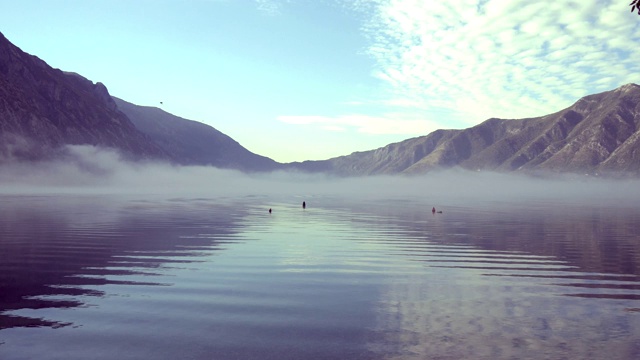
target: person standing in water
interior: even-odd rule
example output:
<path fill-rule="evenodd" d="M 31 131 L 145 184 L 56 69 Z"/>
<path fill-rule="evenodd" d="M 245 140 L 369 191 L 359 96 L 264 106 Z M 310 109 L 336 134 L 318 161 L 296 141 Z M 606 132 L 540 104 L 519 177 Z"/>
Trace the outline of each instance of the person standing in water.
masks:
<path fill-rule="evenodd" d="M 303 209 L 306 209 L 306 203 L 307 202 L 303 201 L 302 206 Z"/>

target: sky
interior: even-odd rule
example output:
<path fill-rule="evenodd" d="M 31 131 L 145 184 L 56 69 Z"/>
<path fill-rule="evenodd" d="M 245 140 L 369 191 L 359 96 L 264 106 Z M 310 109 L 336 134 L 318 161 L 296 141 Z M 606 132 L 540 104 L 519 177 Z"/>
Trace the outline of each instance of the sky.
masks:
<path fill-rule="evenodd" d="M 158 107 L 177 116 L 210 124 L 253 152 L 283 162 L 324 159 L 373 149 L 441 129 L 468 128 L 492 117 L 515 119 L 546 115 L 566 108 L 585 95 L 611 90 L 627 83 L 640 83 L 640 16 L 630 12 L 629 0 L 593 1 L 452 0 L 448 1 L 408 0 L 167 0 L 0 0 L 0 30 L 13 44 L 62 70 L 76 72 L 95 82 L 105 83 L 111 95 L 138 105 Z"/>

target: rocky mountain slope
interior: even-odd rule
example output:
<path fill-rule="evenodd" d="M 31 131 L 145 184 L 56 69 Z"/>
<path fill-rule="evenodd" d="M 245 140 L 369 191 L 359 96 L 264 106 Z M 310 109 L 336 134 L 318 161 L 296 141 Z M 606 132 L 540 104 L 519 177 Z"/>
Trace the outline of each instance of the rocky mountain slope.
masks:
<path fill-rule="evenodd" d="M 236 141 L 212 127 L 199 122 L 184 119 L 173 115 L 155 107 L 146 107 L 135 105 L 114 97 L 117 106 L 134 124 L 138 129 L 150 137 L 158 146 L 171 155 L 175 162 L 185 165 L 211 165 L 216 167 L 237 169 L 247 171 L 270 171 L 278 168 L 282 165 L 270 159 L 253 153 L 243 147 Z"/>
<path fill-rule="evenodd" d="M 119 149 L 125 156 L 136 159 L 145 158 L 167 159 L 168 155 L 144 134 L 138 130 L 124 114 L 118 110 L 104 85 L 100 83 L 95 84 L 76 74 L 66 73 L 52 68 L 39 58 L 25 53 L 11 43 L 0 32 L 0 160 L 31 160 L 45 158 L 61 151 L 66 144 L 77 145 L 87 144 Z"/>
<path fill-rule="evenodd" d="M 542 117 L 516 120 L 490 119 L 476 126 L 462 130 L 438 130 L 428 135 L 410 139 L 374 150 L 356 153 L 327 160 L 288 164 L 292 167 L 309 171 L 324 171 L 344 175 L 364 175 L 406 173 L 411 174 L 422 173 L 437 169 L 456 167 L 475 170 L 534 172 L 541 171 L 587 173 L 591 174 L 610 173 L 640 174 L 640 85 L 628 84 L 614 90 L 584 97 L 567 109 Z"/>
<path fill-rule="evenodd" d="M 166 161 L 183 165 L 210 165 L 247 171 L 265 171 L 277 169 L 282 164 L 250 152 L 228 136 L 207 125 L 177 117 L 156 108 L 139 106 L 111 97 L 103 83 L 94 83 L 77 74 L 65 72 L 52 68 L 39 58 L 25 53 L 11 43 L 0 33 L 0 161 L 38 160 L 65 155 L 65 145 L 90 145 L 116 149 L 129 159 L 145 159 Z"/>

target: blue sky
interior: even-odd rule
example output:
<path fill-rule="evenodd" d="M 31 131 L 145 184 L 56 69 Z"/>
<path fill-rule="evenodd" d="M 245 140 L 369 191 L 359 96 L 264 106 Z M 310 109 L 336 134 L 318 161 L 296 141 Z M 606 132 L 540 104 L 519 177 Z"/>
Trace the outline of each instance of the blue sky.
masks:
<path fill-rule="evenodd" d="M 511 0 L 447 1 L 407 0 L 114 0 L 109 1 L 63 0 L 1 0 L 0 31 L 18 47 L 57 68 L 78 73 L 95 82 L 104 82 L 111 94 L 138 105 L 157 106 L 177 116 L 206 123 L 228 135 L 253 152 L 284 162 L 328 158 L 371 149 L 443 128 L 467 128 L 492 117 L 519 118 L 544 115 L 565 108 L 584 95 L 609 90 L 629 82 L 640 83 L 640 16 L 630 13 L 629 1 L 557 0 L 552 2 Z"/>

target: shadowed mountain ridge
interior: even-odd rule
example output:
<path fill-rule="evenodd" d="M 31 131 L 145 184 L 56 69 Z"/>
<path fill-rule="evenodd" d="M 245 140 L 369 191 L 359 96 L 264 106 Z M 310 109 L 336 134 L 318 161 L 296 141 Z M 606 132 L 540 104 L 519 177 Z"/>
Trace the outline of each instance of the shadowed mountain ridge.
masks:
<path fill-rule="evenodd" d="M 209 165 L 221 168 L 229 168 L 247 171 L 269 171 L 278 169 L 281 165 L 271 159 L 252 153 L 230 137 L 210 126 L 199 122 L 181 118 L 154 107 L 148 107 L 135 105 L 114 97 L 115 102 L 120 110 L 128 116 L 138 129 L 150 137 L 158 146 L 171 155 L 175 162 L 184 165 Z"/>
<path fill-rule="evenodd" d="M 165 161 L 182 165 L 210 165 L 247 171 L 267 171 L 276 169 L 280 164 L 270 159 L 250 152 L 228 136 L 205 124 L 180 118 L 156 108 L 137 106 L 111 96 L 103 83 L 94 83 L 78 74 L 54 69 L 37 57 L 24 52 L 10 42 L 0 32 L 0 161 L 30 161 L 64 157 L 69 155 L 65 145 L 87 145 L 116 149 L 128 160 L 144 160 Z"/>
<path fill-rule="evenodd" d="M 94 83 L 74 73 L 68 73 L 52 68 L 39 58 L 25 53 L 11 43 L 0 32 L 0 159 L 5 161 L 18 160 L 35 160 L 62 153 L 65 145 L 92 145 L 119 149 L 125 157 L 132 159 L 167 159 L 168 155 L 135 127 L 127 117 L 117 109 L 106 88 L 102 83 Z"/>

